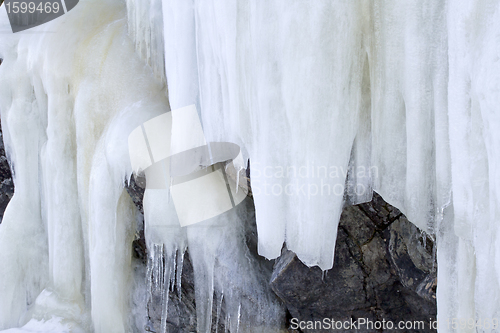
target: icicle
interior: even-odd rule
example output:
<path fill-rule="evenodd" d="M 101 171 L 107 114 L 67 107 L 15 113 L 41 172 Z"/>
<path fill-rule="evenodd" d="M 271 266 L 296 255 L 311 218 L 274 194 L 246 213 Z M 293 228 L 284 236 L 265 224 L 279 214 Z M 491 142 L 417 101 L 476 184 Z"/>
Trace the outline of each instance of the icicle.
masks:
<path fill-rule="evenodd" d="M 239 331 L 241 316 L 241 304 L 238 305 L 237 319 L 236 332 L 238 333 Z"/>
<path fill-rule="evenodd" d="M 96 333 L 129 331 L 127 290 L 130 271 L 129 253 L 133 216 L 131 203 L 123 197 L 123 179 L 131 174 L 125 142 L 132 129 L 161 113 L 195 103 L 208 141 L 238 143 L 246 160 L 252 158 L 252 176 L 260 253 L 268 258 L 279 257 L 284 242 L 306 264 L 326 269 L 333 266 L 336 232 L 346 190 L 362 185 L 366 191 L 349 199 L 354 202 L 370 199 L 372 188 L 427 233 L 435 232 L 439 272 L 438 304 L 440 318 L 474 314 L 479 318 L 499 318 L 500 280 L 500 206 L 499 119 L 498 115 L 500 76 L 498 37 L 500 17 L 496 0 L 485 3 L 478 1 L 320 1 L 313 3 L 297 1 L 258 2 L 249 5 L 229 0 L 131 0 L 123 1 L 85 0 L 72 12 L 35 29 L 33 34 L 11 34 L 4 6 L 0 11 L 0 55 L 4 61 L 0 67 L 0 104 L 6 149 L 14 167 L 16 191 L 0 227 L 0 328 L 25 324 L 27 311 L 37 295 L 46 295 L 49 285 L 86 311 L 82 318 L 91 316 Z M 227 323 L 243 328 L 249 320 L 274 326 L 280 319 L 280 306 L 270 299 L 241 238 L 242 215 L 202 222 L 206 225 L 180 229 L 168 188 L 163 192 L 146 191 L 144 204 L 148 250 L 158 244 L 166 248 L 153 250 L 150 287 L 169 292 L 176 285 L 180 291 L 182 253 L 188 244 L 195 272 L 199 331 L 210 330 L 214 289 L 223 288 Z M 243 295 L 252 293 L 267 312 L 254 314 Z M 286 173 L 292 168 L 305 170 L 306 176 Z M 362 167 L 376 171 L 368 176 L 358 173 Z M 317 169 L 327 168 L 326 177 L 318 177 Z M 228 290 L 229 278 L 239 291 Z M 300 192 L 283 193 L 295 185 Z M 243 267 L 247 276 L 235 271 L 234 267 Z M 22 244 L 34 244 L 28 251 Z"/>
<path fill-rule="evenodd" d="M 173 254 L 172 259 L 169 260 L 170 263 L 169 268 L 170 274 L 169 272 L 170 278 L 169 280 L 170 292 L 174 293 L 173 292 L 176 285 L 176 280 L 177 262 L 177 258 L 178 248 Z"/>
<path fill-rule="evenodd" d="M 180 301 L 182 298 L 182 280 L 183 264 L 184 260 L 185 250 L 184 248 L 180 248 L 178 251 L 177 260 L 176 282 L 177 294 Z"/>
<path fill-rule="evenodd" d="M 216 319 L 215 328 L 216 329 L 215 333 L 219 332 L 218 331 L 219 326 L 219 322 L 221 315 L 222 304 L 224 296 L 223 292 L 221 290 L 219 301 L 217 304 L 217 311 L 216 315 L 217 315 Z"/>
<path fill-rule="evenodd" d="M 142 1 L 126 0 L 127 9 L 128 25 L 129 34 L 135 43 L 136 49 L 140 56 L 152 69 L 156 77 L 165 82 L 163 31 L 162 4 L 162 0 L 152 0 Z"/>
<path fill-rule="evenodd" d="M 162 258 L 166 263 L 164 267 L 163 276 L 163 285 L 161 291 L 162 298 L 161 307 L 162 311 L 161 320 L 161 333 L 166 333 L 167 331 L 168 308 L 169 300 L 169 294 L 171 286 L 173 286 L 172 279 L 175 275 L 175 251 L 173 257 L 169 256 L 168 254 Z"/>

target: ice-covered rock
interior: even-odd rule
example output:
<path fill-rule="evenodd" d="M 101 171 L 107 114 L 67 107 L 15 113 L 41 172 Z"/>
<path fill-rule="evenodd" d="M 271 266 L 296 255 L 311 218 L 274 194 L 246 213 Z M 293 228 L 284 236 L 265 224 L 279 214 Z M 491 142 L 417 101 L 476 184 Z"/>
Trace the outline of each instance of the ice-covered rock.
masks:
<path fill-rule="evenodd" d="M 78 6 L 65 15 L 29 31 L 11 34 L 4 6 L 0 8 L 0 105 L 5 146 L 13 167 L 16 190 L 0 226 L 0 328 L 20 326 L 46 312 L 75 321 L 84 328 L 98 332 L 124 332 L 133 326 L 128 315 L 135 301 L 125 292 L 135 285 L 131 253 L 137 214 L 122 185 L 132 172 L 126 142 L 131 130 L 166 111 L 196 104 L 207 142 L 236 142 L 251 163 L 252 188 L 255 201 L 259 253 L 268 258 L 278 258 L 284 243 L 306 264 L 328 270 L 333 264 L 337 228 L 343 205 L 370 201 L 373 189 L 421 229 L 436 234 L 438 263 L 438 317 L 491 319 L 500 317 L 500 250 L 498 232 L 500 176 L 499 91 L 500 82 L 499 1 L 390 0 L 376 1 L 300 1 L 278 0 L 262 2 L 171 0 L 81 0 Z M 151 192 L 144 199 L 145 234 L 149 249 L 159 246 L 167 259 L 162 283 L 168 286 L 187 245 L 190 249 L 197 287 L 199 331 L 206 331 L 210 324 L 213 289 L 228 292 L 225 279 L 216 275 L 226 267 L 239 291 L 226 298 L 237 328 L 247 305 L 236 301 L 254 287 L 263 308 L 256 314 L 257 322 L 273 326 L 278 319 L 279 306 L 266 298 L 239 237 L 242 218 L 226 216 L 207 223 L 207 229 L 178 227 L 168 192 Z M 51 303 L 36 299 L 45 291 L 54 295 Z M 242 277 L 235 266 L 250 272 Z M 68 312 L 58 304 L 72 303 Z M 442 325 L 442 332 L 454 330 Z"/>

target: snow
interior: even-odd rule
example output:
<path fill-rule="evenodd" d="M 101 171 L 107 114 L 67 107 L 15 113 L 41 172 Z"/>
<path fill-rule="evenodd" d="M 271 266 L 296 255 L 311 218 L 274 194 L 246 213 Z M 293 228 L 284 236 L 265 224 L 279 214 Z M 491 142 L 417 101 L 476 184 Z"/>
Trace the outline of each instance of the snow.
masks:
<path fill-rule="evenodd" d="M 63 324 L 62 318 L 53 317 L 46 321 L 38 321 L 34 319 L 30 320 L 26 325 L 21 328 L 14 328 L 1 331 L 1 332 L 6 333 L 41 333 L 45 332 L 58 333 L 77 333 L 79 332 L 84 333 L 85 331 L 74 327 L 70 325 Z"/>
<path fill-rule="evenodd" d="M 500 196 L 500 112 L 500 1 L 387 0 L 379 1 L 300 1 L 278 0 L 262 2 L 171 0 L 83 0 L 65 16 L 28 31 L 11 35 L 5 10 L 0 8 L 0 106 L 6 150 L 13 165 L 16 191 L 0 226 L 0 328 L 25 326 L 36 313 L 53 314 L 96 332 L 123 332 L 131 329 L 131 300 L 127 291 L 135 285 L 129 247 L 135 230 L 135 209 L 122 187 L 132 172 L 127 143 L 132 130 L 163 113 L 195 104 L 207 142 L 231 142 L 241 147 L 244 163 L 249 158 L 260 254 L 270 259 L 280 256 L 283 243 L 308 265 L 329 269 L 333 264 L 337 225 L 343 205 L 369 201 L 374 189 L 424 231 L 436 234 L 438 251 L 438 315 L 440 319 L 460 317 L 498 318 L 500 314 L 500 242 L 499 238 Z M 247 205 L 207 221 L 181 229 L 168 189 L 147 189 L 144 201 L 146 237 L 150 254 L 151 287 L 167 292 L 179 279 L 185 249 L 189 248 L 195 274 L 199 332 L 208 330 L 213 306 L 223 303 L 211 295 L 223 296 L 232 329 L 249 324 L 274 328 L 280 320 L 280 306 L 267 297 L 266 282 L 258 280 L 258 267 L 246 258 L 242 230 L 250 215 Z M 260 306 L 258 311 L 250 311 L 256 305 L 243 300 L 250 293 Z M 51 303 L 42 301 L 47 292 L 56 299 Z"/>
<path fill-rule="evenodd" d="M 135 229 L 135 207 L 122 188 L 131 169 L 126 143 L 129 132 L 139 124 L 163 112 L 167 103 L 164 84 L 152 77 L 152 71 L 145 68 L 127 34 L 127 23 L 123 16 L 125 5 L 119 1 L 82 2 L 69 13 L 38 28 L 37 33 L 2 34 L 0 41 L 1 57 L 5 60 L 1 67 L 2 87 L 1 95 L 2 125 L 5 131 L 7 149 L 14 165 L 16 193 L 0 227 L 1 268 L 0 327 L 5 328 L 25 325 L 31 315 L 26 310 L 37 312 L 35 301 L 42 290 L 50 290 L 60 299 L 82 306 L 74 319 L 89 332 L 91 324 L 96 331 L 123 332 L 129 325 L 129 294 L 122 291 L 129 290 L 132 281 L 131 258 L 131 244 Z M 6 15 L 2 7 L 2 27 L 5 27 Z M 46 309 L 56 314 L 59 309 Z"/>

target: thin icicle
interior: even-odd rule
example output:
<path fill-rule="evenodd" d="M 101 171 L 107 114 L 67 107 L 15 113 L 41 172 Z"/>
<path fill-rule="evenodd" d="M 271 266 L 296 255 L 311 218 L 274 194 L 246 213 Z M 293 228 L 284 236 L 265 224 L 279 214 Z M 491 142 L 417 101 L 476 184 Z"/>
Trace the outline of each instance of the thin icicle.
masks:
<path fill-rule="evenodd" d="M 217 305 L 217 314 L 215 326 L 216 332 L 214 333 L 218 333 L 219 323 L 222 308 L 222 304 L 224 296 L 223 292 L 221 292 L 218 304 Z"/>
<path fill-rule="evenodd" d="M 177 261 L 176 282 L 177 294 L 180 301 L 182 298 L 182 278 L 183 266 L 184 260 L 185 250 L 186 249 L 182 248 L 178 250 Z"/>

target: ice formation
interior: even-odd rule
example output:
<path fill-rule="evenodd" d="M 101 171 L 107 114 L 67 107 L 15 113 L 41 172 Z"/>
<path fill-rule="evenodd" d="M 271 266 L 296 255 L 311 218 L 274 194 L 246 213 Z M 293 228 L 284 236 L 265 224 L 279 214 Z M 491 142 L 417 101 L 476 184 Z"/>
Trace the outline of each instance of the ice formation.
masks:
<path fill-rule="evenodd" d="M 64 16 L 25 33 L 11 34 L 4 8 L 0 8 L 0 105 L 6 149 L 14 170 L 16 191 L 0 226 L 0 328 L 20 327 L 30 321 L 59 317 L 94 332 L 126 332 L 134 329 L 129 315 L 133 302 L 128 296 L 134 282 L 129 246 L 135 229 L 135 208 L 122 187 L 132 171 L 126 141 L 131 131 L 144 122 L 169 110 L 196 104 L 208 142 L 236 142 L 250 160 L 260 253 L 270 259 L 279 256 L 284 242 L 305 264 L 331 268 L 338 221 L 344 201 L 353 204 L 370 200 L 373 189 L 399 209 L 420 228 L 436 235 L 438 250 L 438 318 L 498 318 L 500 314 L 500 242 L 499 238 L 500 140 L 500 0 L 469 0 L 291 1 L 81 0 L 78 6 Z M 242 244 L 241 225 L 246 218 L 244 210 L 207 222 L 207 226 L 182 228 L 175 224 L 168 190 L 148 191 L 144 199 L 147 243 L 150 250 L 151 288 L 170 289 L 177 282 L 185 249 L 189 247 L 195 272 L 199 332 L 205 332 L 210 325 L 213 292 L 224 298 L 232 330 L 252 322 L 259 333 L 279 323 L 279 306 L 267 297 Z M 243 300 L 246 293 L 253 293 L 259 311 L 248 311 L 256 305 Z M 443 324 L 439 332 L 454 331 Z"/>

